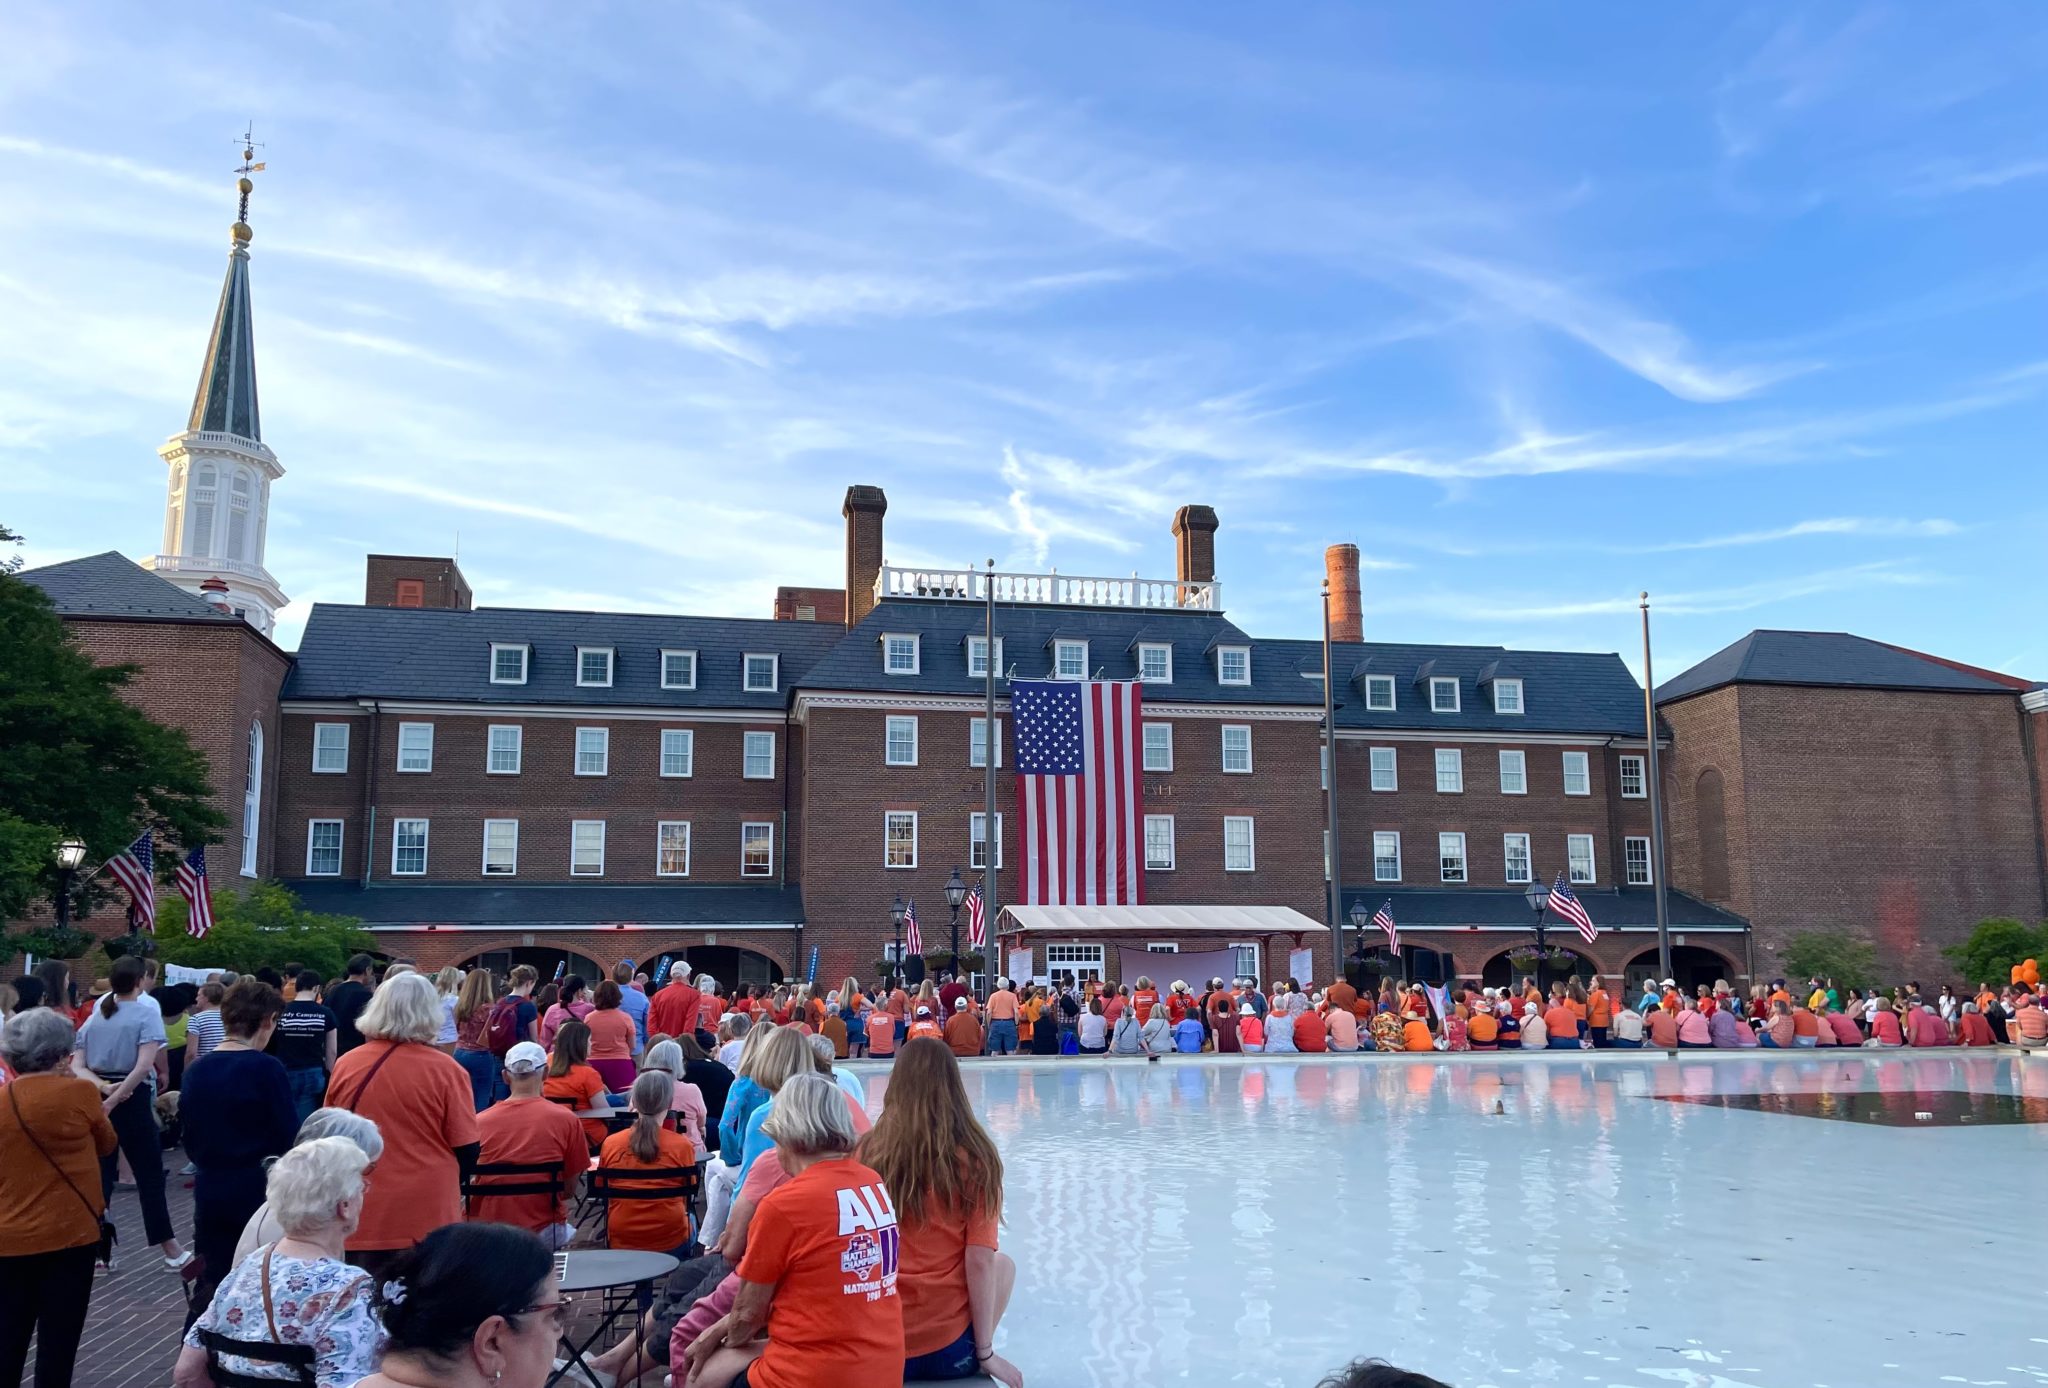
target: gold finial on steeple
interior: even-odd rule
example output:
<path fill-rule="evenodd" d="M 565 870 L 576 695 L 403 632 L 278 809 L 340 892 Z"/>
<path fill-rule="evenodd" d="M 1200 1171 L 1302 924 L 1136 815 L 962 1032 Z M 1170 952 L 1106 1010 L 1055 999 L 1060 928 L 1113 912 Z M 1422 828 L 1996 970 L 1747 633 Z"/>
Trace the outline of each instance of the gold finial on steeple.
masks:
<path fill-rule="evenodd" d="M 253 123 L 251 123 L 237 142 L 242 145 L 243 163 L 237 168 L 239 201 L 237 221 L 231 229 L 231 235 L 237 244 L 245 245 L 252 239 L 253 233 L 248 223 L 249 197 L 254 185 L 248 175 L 265 170 L 265 162 L 254 162 L 255 151 L 262 146 L 253 141 Z"/>

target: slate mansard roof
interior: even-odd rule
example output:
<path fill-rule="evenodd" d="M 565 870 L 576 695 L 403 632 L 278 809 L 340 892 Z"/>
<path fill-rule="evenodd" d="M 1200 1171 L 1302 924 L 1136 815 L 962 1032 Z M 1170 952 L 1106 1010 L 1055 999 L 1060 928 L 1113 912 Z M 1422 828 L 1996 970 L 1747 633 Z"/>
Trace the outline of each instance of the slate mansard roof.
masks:
<path fill-rule="evenodd" d="M 1658 687 L 1657 699 L 1661 704 L 1738 683 L 1970 693 L 2012 693 L 2025 686 L 2025 682 L 1973 672 L 1912 651 L 1846 633 L 1756 630 Z"/>
<path fill-rule="evenodd" d="M 212 606 L 118 553 L 111 551 L 23 571 L 16 577 L 44 591 L 60 616 L 239 623 L 241 619 Z"/>

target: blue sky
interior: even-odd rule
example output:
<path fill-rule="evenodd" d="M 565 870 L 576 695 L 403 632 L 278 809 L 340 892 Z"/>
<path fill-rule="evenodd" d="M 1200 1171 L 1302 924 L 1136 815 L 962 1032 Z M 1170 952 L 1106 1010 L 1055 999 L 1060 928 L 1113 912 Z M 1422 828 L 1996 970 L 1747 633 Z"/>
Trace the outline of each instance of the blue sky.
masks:
<path fill-rule="evenodd" d="M 1170 575 L 1172 509 L 1213 504 L 1227 607 L 1264 635 L 1313 635 L 1324 545 L 1362 546 L 1367 636 L 1636 652 L 1635 591 L 1659 603 L 1659 672 L 1669 674 L 1756 626 L 1842 629 L 2048 678 L 2040 557 L 2048 506 L 2048 24 L 2038 6 L 1821 6 L 652 5 L 9 5 L 0 37 L 0 519 L 27 534 L 32 563 L 108 548 L 152 553 L 162 522 L 161 443 L 188 409 L 232 220 L 233 135 L 252 117 L 268 163 L 254 200 L 253 276 L 266 436 L 289 471 L 274 491 L 268 564 L 292 595 L 287 644 L 309 600 L 359 601 L 365 551 L 459 552 L 482 602 L 766 615 L 775 584 L 841 581 L 840 498 L 849 482 L 887 487 L 891 561 Z"/>

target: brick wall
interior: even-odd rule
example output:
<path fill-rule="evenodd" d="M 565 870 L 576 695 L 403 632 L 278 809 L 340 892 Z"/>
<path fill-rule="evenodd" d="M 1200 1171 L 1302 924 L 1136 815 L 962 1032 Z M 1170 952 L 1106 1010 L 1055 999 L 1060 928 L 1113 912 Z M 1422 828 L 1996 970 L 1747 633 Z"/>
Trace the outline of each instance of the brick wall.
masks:
<path fill-rule="evenodd" d="M 665 931 L 630 928 L 577 931 L 520 932 L 515 928 L 500 932 L 477 930 L 379 932 L 373 948 L 389 956 L 410 958 L 428 972 L 497 951 L 537 948 L 588 957 L 607 969 L 619 959 L 631 958 L 644 967 L 665 953 L 681 957 L 688 951 L 710 945 L 742 948 L 769 957 L 787 977 L 797 974 L 795 932 L 784 930 L 732 931 Z"/>
<path fill-rule="evenodd" d="M 1665 782 L 1667 847 L 1672 886 L 1753 919 L 1754 900 L 1747 848 L 1749 833 L 1740 714 L 1740 687 L 1729 686 L 1659 708 L 1660 715 L 1673 731 L 1673 742 L 1660 767 Z M 1713 816 L 1702 796 L 1711 799 L 1712 776 L 1719 777 L 1719 836 L 1712 833 Z M 1720 852 L 1712 852 L 1717 836 Z"/>
<path fill-rule="evenodd" d="M 366 558 L 365 606 L 378 607 L 398 606 L 397 585 L 401 579 L 419 582 L 422 587 L 422 600 L 418 606 L 426 609 L 467 610 L 473 605 L 471 590 L 455 561 L 446 557 L 381 555 L 373 554 Z"/>

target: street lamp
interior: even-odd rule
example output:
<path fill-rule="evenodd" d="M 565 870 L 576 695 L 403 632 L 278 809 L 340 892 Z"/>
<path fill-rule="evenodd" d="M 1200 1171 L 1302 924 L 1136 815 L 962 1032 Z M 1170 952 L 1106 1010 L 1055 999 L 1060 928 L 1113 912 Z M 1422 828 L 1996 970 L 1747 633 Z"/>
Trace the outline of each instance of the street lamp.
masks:
<path fill-rule="evenodd" d="M 890 910 L 895 940 L 893 962 L 892 986 L 900 986 L 903 978 L 903 952 L 902 931 L 906 916 L 906 908 L 899 893 L 893 901 Z"/>
<path fill-rule="evenodd" d="M 58 886 L 54 901 L 56 924 L 59 930 L 68 929 L 70 920 L 70 899 L 73 877 L 84 861 L 87 850 L 86 843 L 76 838 L 67 838 L 58 845 L 54 855 L 58 873 Z"/>
<path fill-rule="evenodd" d="M 959 928 L 959 911 L 965 900 L 968 890 L 960 875 L 956 865 L 943 889 L 951 914 L 951 951 L 950 968 L 956 982 L 960 974 L 960 961 L 958 948 Z"/>
<path fill-rule="evenodd" d="M 1547 914 L 1550 891 L 1539 878 L 1535 877 L 1532 869 L 1532 880 L 1524 894 L 1525 900 L 1536 915 L 1536 980 L 1538 991 L 1547 1001 L 1547 987 L 1545 973 L 1547 930 Z"/>
<path fill-rule="evenodd" d="M 1355 899 L 1349 908 L 1348 917 L 1354 936 L 1354 946 L 1357 950 L 1360 958 L 1364 957 L 1365 930 L 1370 920 L 1369 914 L 1364 907 L 1362 899 Z M 1340 960 L 1340 978 L 1342 973 Z"/>

